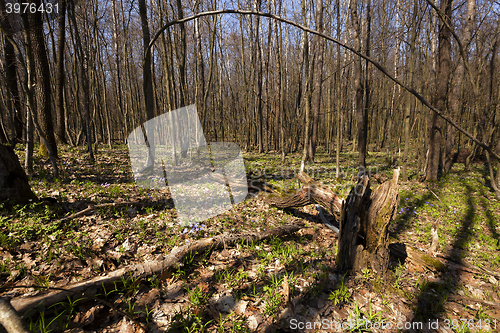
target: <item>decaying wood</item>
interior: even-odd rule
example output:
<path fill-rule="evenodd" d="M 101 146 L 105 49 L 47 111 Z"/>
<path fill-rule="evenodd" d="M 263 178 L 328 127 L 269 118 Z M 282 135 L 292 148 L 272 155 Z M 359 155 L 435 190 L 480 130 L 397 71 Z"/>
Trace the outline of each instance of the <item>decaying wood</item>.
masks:
<path fill-rule="evenodd" d="M 291 195 L 280 196 L 276 195 L 267 196 L 264 200 L 271 205 L 282 209 L 284 208 L 299 207 L 305 206 L 311 204 L 318 204 L 327 209 L 339 222 L 341 209 L 343 200 L 335 194 L 332 190 L 317 182 L 303 172 L 299 172 L 296 177 L 305 185 L 299 190 Z"/>
<path fill-rule="evenodd" d="M 336 261 L 339 268 L 348 270 L 356 266 L 361 266 L 361 264 L 354 261 L 357 259 L 361 259 L 361 253 L 363 249 L 363 245 L 359 244 L 358 240 L 358 236 L 360 233 L 361 221 L 366 213 L 368 207 L 370 194 L 369 183 L 369 177 L 363 176 L 356 186 L 352 188 L 348 197 L 342 208 L 341 212 L 339 233 L 338 252 Z"/>
<path fill-rule="evenodd" d="M 351 191 L 341 211 L 339 241 L 337 263 L 340 269 L 352 269 L 359 272 L 368 267 L 379 274 L 385 274 L 389 267 L 388 226 L 394 217 L 399 199 L 398 183 L 399 173 L 399 168 L 394 171 L 392 180 L 383 183 L 375 190 L 371 192 L 369 178 L 365 174 Z"/>
<path fill-rule="evenodd" d="M 30 331 L 26 327 L 22 321 L 20 317 L 12 306 L 8 299 L 4 298 L 0 298 L 0 325 L 6 329 L 8 333 L 27 333 Z"/>
<path fill-rule="evenodd" d="M 129 277 L 130 275 L 135 279 L 143 278 L 154 274 L 164 276 L 172 270 L 181 265 L 184 258 L 192 253 L 203 253 L 208 249 L 215 249 L 234 244 L 241 241 L 260 241 L 275 236 L 281 236 L 293 233 L 299 230 L 303 226 L 299 224 L 287 224 L 268 231 L 259 233 L 255 232 L 235 235 L 225 234 L 192 242 L 179 247 L 175 247 L 168 255 L 159 260 L 129 266 L 119 269 L 104 276 L 100 276 L 90 280 L 67 286 L 64 291 L 60 290 L 51 292 L 33 297 L 17 297 L 12 299 L 11 303 L 18 313 L 24 314 L 28 310 L 35 307 L 42 306 L 48 307 L 52 304 L 66 300 L 68 296 L 72 296 L 76 293 L 80 293 L 86 295 L 95 295 L 102 286 L 112 285 L 115 281 L 119 281 L 124 277 Z"/>
<path fill-rule="evenodd" d="M 316 182 L 306 174 L 302 172 L 297 175 L 298 180 L 305 184 L 303 188 L 291 195 L 283 196 L 267 196 L 264 200 L 275 207 L 282 208 L 298 207 L 319 202 L 327 207 L 330 212 L 335 211 L 339 221 L 342 211 L 345 219 L 349 219 L 353 222 L 351 228 L 344 227 L 343 234 L 338 236 L 344 240 L 339 247 L 337 262 L 341 268 L 356 267 L 358 271 L 369 266 L 376 271 L 386 271 L 389 263 L 389 253 L 403 262 L 408 261 L 421 268 L 436 272 L 442 271 L 445 266 L 440 260 L 430 255 L 408 245 L 388 241 L 387 228 L 394 215 L 399 199 L 397 183 L 399 176 L 398 168 L 394 173 L 392 180 L 386 181 L 373 192 L 369 189 L 369 182 L 372 180 L 367 177 L 362 178 L 351 192 L 346 203 L 342 209 L 342 200 L 330 190 Z M 379 176 L 375 181 L 380 182 L 383 177 Z M 351 207 L 347 215 L 348 204 Z M 366 225 L 360 222 L 368 221 Z M 330 205 L 333 201 L 334 205 Z"/>

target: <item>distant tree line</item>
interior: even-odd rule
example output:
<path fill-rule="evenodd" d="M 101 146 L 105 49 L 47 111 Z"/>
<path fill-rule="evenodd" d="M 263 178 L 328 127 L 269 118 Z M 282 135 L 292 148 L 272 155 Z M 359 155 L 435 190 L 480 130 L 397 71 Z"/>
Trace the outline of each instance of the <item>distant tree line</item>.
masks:
<path fill-rule="evenodd" d="M 411 87 L 475 137 L 500 153 L 500 62 L 500 6 L 493 0 L 440 1 L 424 0 L 373 1 L 369 0 L 315 0 L 177 1 L 143 0 L 89 1 L 59 0 L 57 17 L 41 11 L 19 15 L 6 13 L 11 0 L 0 0 L 1 22 L 0 141 L 6 143 L 27 143 L 26 168 L 31 169 L 33 144 L 38 139 L 56 158 L 58 143 L 76 145 L 87 144 L 91 160 L 96 143 L 124 143 L 131 130 L 153 117 L 189 104 L 196 104 L 207 141 L 233 141 L 245 149 L 280 153 L 303 152 L 303 163 L 313 162 L 317 147 L 322 146 L 333 158 L 350 143 L 359 154 L 358 164 L 364 167 L 368 150 L 385 151 L 389 164 L 399 158 L 403 179 L 407 178 L 407 163 L 417 164 L 428 180 L 437 180 L 439 171 L 449 172 L 459 148 L 467 153 L 467 162 L 482 151 L 470 140 L 385 76 L 371 64 L 336 44 L 276 20 L 254 15 L 215 15 L 202 17 L 169 27 L 156 41 L 146 59 L 144 50 L 154 34 L 168 22 L 203 12 L 229 8 L 266 12 L 291 20 L 335 38 L 378 62 L 399 80 Z M 491 159 L 490 168 L 494 186 L 500 182 L 497 165 Z"/>

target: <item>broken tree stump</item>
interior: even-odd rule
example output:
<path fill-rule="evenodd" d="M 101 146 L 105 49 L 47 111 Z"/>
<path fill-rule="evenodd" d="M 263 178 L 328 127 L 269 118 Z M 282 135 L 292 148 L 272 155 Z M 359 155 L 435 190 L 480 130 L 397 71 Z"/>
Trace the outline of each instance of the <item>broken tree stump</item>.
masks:
<path fill-rule="evenodd" d="M 31 190 L 28 180 L 23 168 L 22 168 L 14 151 L 11 147 L 0 144 L 0 201 L 7 200 L 11 200 L 26 204 L 30 200 L 37 200 L 37 198 Z"/>
<path fill-rule="evenodd" d="M 351 191 L 341 210 L 339 239 L 338 246 L 337 265 L 342 269 L 360 272 L 364 269 L 370 269 L 379 274 L 385 275 L 389 267 L 388 226 L 395 216 L 397 206 L 399 202 L 398 180 L 399 176 L 399 168 L 394 171 L 392 180 L 385 182 L 373 191 L 370 188 L 370 182 L 368 176 L 363 176 Z"/>
<path fill-rule="evenodd" d="M 280 209 L 305 206 L 311 204 L 318 204 L 328 210 L 328 212 L 334 216 L 337 221 L 339 221 L 343 200 L 339 197 L 330 189 L 320 183 L 313 180 L 313 179 L 303 172 L 299 172 L 296 176 L 304 185 L 301 189 L 290 195 L 277 195 L 267 196 L 265 199 L 269 204 Z"/>

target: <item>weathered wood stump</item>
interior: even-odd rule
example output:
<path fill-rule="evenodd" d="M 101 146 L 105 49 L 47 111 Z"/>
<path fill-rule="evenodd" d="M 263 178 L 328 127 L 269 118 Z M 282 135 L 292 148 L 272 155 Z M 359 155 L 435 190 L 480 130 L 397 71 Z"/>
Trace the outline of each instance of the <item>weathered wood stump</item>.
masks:
<path fill-rule="evenodd" d="M 3 145 L 0 145 L 0 201 L 7 200 L 11 200 L 22 203 L 27 203 L 29 199 L 36 200 L 37 198 L 30 188 L 27 177 L 15 153 L 11 147 Z"/>
<path fill-rule="evenodd" d="M 379 175 L 372 175 L 372 179 L 383 184 L 371 192 L 369 177 L 363 177 L 351 191 L 345 203 L 331 190 L 304 173 L 300 173 L 296 176 L 305 186 L 292 195 L 275 195 L 267 196 L 264 200 L 273 206 L 280 208 L 300 207 L 310 204 L 318 204 L 328 209 L 331 214 L 335 216 L 341 227 L 339 233 L 339 247 L 337 261 L 339 268 L 347 270 L 361 271 L 366 268 L 371 269 L 382 276 L 389 268 L 389 253 L 402 262 L 410 261 L 416 266 L 437 272 L 445 270 L 445 266 L 441 261 L 405 244 L 400 243 L 393 239 L 391 245 L 388 236 L 388 227 L 395 215 L 399 199 L 398 183 L 399 169 L 395 169 L 392 180 L 383 182 L 383 176 Z"/>
<path fill-rule="evenodd" d="M 385 274 L 389 266 L 388 226 L 394 217 L 399 200 L 398 182 L 399 174 L 399 169 L 395 169 L 392 180 L 385 182 L 373 191 L 370 188 L 370 182 L 368 176 L 363 176 L 351 191 L 341 210 L 337 263 L 339 268 L 348 270 L 361 271 L 368 268 L 379 274 Z"/>

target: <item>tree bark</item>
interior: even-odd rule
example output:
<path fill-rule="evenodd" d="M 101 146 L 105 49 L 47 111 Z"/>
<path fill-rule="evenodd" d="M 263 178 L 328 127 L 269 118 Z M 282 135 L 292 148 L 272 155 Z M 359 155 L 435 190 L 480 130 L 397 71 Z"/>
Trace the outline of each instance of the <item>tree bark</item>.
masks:
<path fill-rule="evenodd" d="M 66 12 L 67 0 L 60 0 L 60 13 L 58 19 L 58 37 L 57 60 L 57 83 L 56 87 L 57 91 L 57 102 L 56 111 L 57 117 L 55 134 L 58 141 L 63 144 L 67 144 L 65 123 L 64 92 L 64 79 L 65 75 L 64 70 L 64 57 L 66 30 Z"/>
<path fill-rule="evenodd" d="M 147 120 L 154 119 L 154 99 L 151 68 L 151 52 L 146 52 L 145 55 L 143 67 L 143 90 L 145 98 L 145 104 Z M 141 19 L 141 23 L 144 49 L 146 49 L 150 41 L 150 34 L 145 0 L 139 0 L 139 11 Z M 154 130 L 153 124 L 149 121 L 147 131 L 148 154 L 145 168 L 146 167 L 153 167 L 154 163 L 155 155 Z"/>
<path fill-rule="evenodd" d="M 256 33 L 255 31 L 254 41 L 256 46 L 255 51 L 255 73 L 254 71 L 255 79 L 255 109 L 257 118 L 258 134 L 258 152 L 263 153 L 264 149 L 263 140 L 264 142 L 263 131 L 263 122 L 262 99 L 263 72 L 262 57 L 262 47 L 259 36 L 260 32 L 260 19 L 258 16 L 255 20 L 255 25 Z M 260 11 L 261 7 L 261 0 L 254 0 L 254 11 Z"/>
<path fill-rule="evenodd" d="M 12 102 L 7 105 L 11 110 L 14 116 L 14 122 L 12 140 L 9 140 L 15 143 L 22 141 L 22 134 L 23 130 L 21 100 L 18 85 L 17 66 L 17 62 L 14 47 L 9 40 L 8 37 L 13 38 L 9 19 L 3 19 L 1 26 L 4 37 L 5 70 L 5 74 L 7 82 L 6 90 L 9 98 Z M 5 1 L 3 0 L 0 3 L 0 12 L 5 13 Z"/>
<path fill-rule="evenodd" d="M 352 270 L 359 272 L 368 268 L 379 274 L 384 275 L 389 267 L 388 226 L 394 217 L 399 200 L 398 183 L 399 169 L 395 169 L 393 175 L 393 179 L 382 184 L 374 192 L 370 188 L 370 182 L 368 176 L 363 176 L 355 187 L 353 187 L 346 201 L 342 207 L 340 222 L 339 242 L 338 247 L 337 264 L 340 269 Z"/>
<path fill-rule="evenodd" d="M 465 63 L 469 59 L 459 59 L 452 84 L 451 92 L 449 101 L 450 107 L 450 118 L 456 121 L 463 103 L 462 95 L 465 71 Z M 473 26 L 475 22 L 476 10 L 476 0 L 467 0 L 467 13 L 463 31 L 462 44 L 464 47 L 465 56 L 468 57 L 468 48 L 472 38 Z M 456 128 L 448 125 L 445 145 L 444 150 L 444 171 L 449 172 L 452 166 L 453 160 L 453 149 L 456 133 Z"/>
<path fill-rule="evenodd" d="M 180 25 L 180 46 L 175 48 L 177 52 L 176 53 L 177 58 L 178 62 L 179 75 L 180 87 L 180 102 L 179 106 L 184 107 L 187 99 L 186 74 L 186 32 L 185 27 L 182 22 Z M 178 17 L 180 20 L 184 18 L 184 14 L 181 0 L 177 0 L 176 3 L 178 13 Z"/>
<path fill-rule="evenodd" d="M 315 154 L 318 136 L 318 129 L 319 115 L 321 107 L 322 96 L 323 66 L 323 59 L 325 39 L 319 36 L 315 36 L 315 41 L 314 70 L 315 74 L 314 81 L 315 79 L 314 95 L 312 105 L 313 112 L 312 125 L 312 130 L 309 147 L 309 160 L 313 163 Z M 322 33 L 324 29 L 323 14 L 323 0 L 316 0 L 316 30 Z"/>
<path fill-rule="evenodd" d="M 304 144 L 301 163 L 300 171 L 304 171 L 305 167 L 306 160 L 310 159 L 308 147 L 310 143 L 311 129 L 310 108 L 311 110 L 311 88 L 313 71 L 310 71 L 309 56 L 309 39 L 307 33 L 304 31 L 302 35 L 301 49 L 302 55 L 302 63 L 301 63 L 304 67 L 304 78 L 305 82 L 304 101 L 305 117 Z M 302 24 L 307 26 L 307 9 L 306 0 L 302 0 Z M 302 81 L 300 74 L 300 80 Z M 299 69 L 302 71 L 302 68 Z"/>
<path fill-rule="evenodd" d="M 410 142 L 410 119 L 411 113 L 412 95 L 409 93 L 407 93 L 407 104 L 405 110 L 404 118 L 405 144 L 403 156 L 402 181 L 408 180 L 407 171 L 408 158 Z M 410 56 L 409 63 L 408 85 L 411 86 L 413 85 L 413 75 L 415 64 L 415 47 L 417 35 L 417 16 L 418 4 L 417 0 L 414 0 L 413 11 L 412 15 L 411 28 Z"/>
<path fill-rule="evenodd" d="M 43 31 L 43 23 L 41 13 L 37 11 L 33 14 L 29 14 L 28 17 L 29 26 L 27 28 L 31 40 L 34 59 L 35 75 L 35 88 L 37 107 L 37 113 L 41 129 L 46 137 L 53 154 L 57 159 L 57 146 L 54 133 L 54 128 L 52 116 L 52 106 L 51 101 L 52 89 L 50 81 L 50 76 L 49 64 Z M 35 0 L 36 8 L 40 7 L 42 0 Z"/>
<path fill-rule="evenodd" d="M 452 0 L 442 0 L 440 9 L 443 14 L 448 25 L 440 20 L 438 40 L 439 38 L 438 55 L 438 74 L 436 78 L 436 108 L 439 110 L 446 110 L 447 106 L 448 89 L 451 66 L 451 42 L 450 37 L 451 33 L 448 27 L 451 23 L 452 9 Z M 443 119 L 434 112 L 431 115 L 431 126 L 429 136 L 429 154 L 426 172 L 426 181 L 437 181 L 440 164 L 442 133 Z"/>
<path fill-rule="evenodd" d="M 0 145 L 0 201 L 7 200 L 14 200 L 22 203 L 26 203 L 30 200 L 36 200 L 37 198 L 31 190 L 28 181 L 28 179 L 14 151 L 10 146 Z"/>
<path fill-rule="evenodd" d="M 73 24 L 75 38 L 73 46 L 75 50 L 75 52 L 78 56 L 80 73 L 82 81 L 83 94 L 83 98 L 85 125 L 85 130 L 87 141 L 87 147 L 89 155 L 89 159 L 92 164 L 95 160 L 94 155 L 92 144 L 93 143 L 91 126 L 90 109 L 90 93 L 89 89 L 88 66 L 88 56 L 83 50 L 83 46 L 77 24 L 75 16 L 74 7 L 73 3 L 68 13 L 70 19 Z"/>
<path fill-rule="evenodd" d="M 364 109 L 363 100 L 364 89 L 362 79 L 362 63 L 360 57 L 356 57 L 354 61 L 354 78 L 355 102 L 357 125 L 358 153 L 359 151 L 358 160 L 358 166 L 365 169 L 366 163 L 366 145 L 367 131 L 366 110 Z M 350 15 L 352 28 L 354 49 L 359 52 L 361 49 L 360 34 L 361 29 L 357 11 L 358 1 L 356 0 L 352 0 L 350 3 Z"/>

